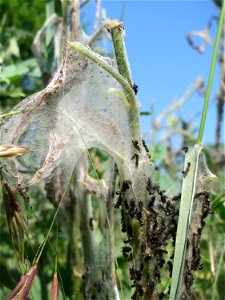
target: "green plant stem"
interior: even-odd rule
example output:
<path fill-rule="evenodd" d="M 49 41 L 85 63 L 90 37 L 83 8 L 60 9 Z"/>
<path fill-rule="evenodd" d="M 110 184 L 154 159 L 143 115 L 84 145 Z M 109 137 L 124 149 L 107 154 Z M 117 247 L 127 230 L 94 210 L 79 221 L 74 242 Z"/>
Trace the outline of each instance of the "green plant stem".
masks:
<path fill-rule="evenodd" d="M 123 36 L 123 25 L 124 24 L 119 21 L 115 20 L 109 20 L 104 22 L 105 25 L 108 31 L 110 32 L 112 39 L 115 54 L 116 62 L 117 60 L 117 65 L 119 72 L 127 81 L 132 88 L 132 82 L 130 70 L 125 47 Z"/>
<path fill-rule="evenodd" d="M 46 5 L 46 21 L 54 14 L 55 10 L 55 0 L 47 0 Z M 48 27 L 46 33 L 46 45 L 50 45 L 49 44 L 51 40 L 51 28 Z"/>
<path fill-rule="evenodd" d="M 46 3 L 46 19 L 48 19 L 55 11 L 55 0 L 47 0 Z"/>
<path fill-rule="evenodd" d="M 133 268 L 137 270 L 143 267 L 144 272 L 141 279 L 140 283 L 143 288 L 147 290 L 147 285 L 149 273 L 150 270 L 153 265 L 153 263 L 150 264 L 143 259 L 143 254 L 141 251 L 141 242 L 143 239 L 141 227 L 140 222 L 136 219 L 132 219 L 127 212 L 125 208 L 124 202 L 122 202 L 122 207 L 123 221 L 127 229 L 132 227 L 132 239 L 128 233 L 128 239 L 131 238 L 130 245 L 132 249 L 132 262 Z M 132 89 L 133 86 L 130 70 L 125 47 L 123 36 L 123 24 L 116 20 L 105 21 L 105 25 L 111 35 L 118 69 L 119 72 L 127 82 Z M 139 112 L 137 105 L 132 110 L 128 108 L 128 112 L 130 129 L 130 136 L 133 141 L 137 141 L 142 148 L 142 143 Z M 129 198 L 135 197 L 136 201 L 138 201 L 139 190 L 136 191 L 134 182 L 133 188 L 127 192 L 126 196 L 127 200 Z M 146 179 L 144 175 L 145 171 L 144 169 L 139 168 L 139 178 L 138 180 L 142 181 L 143 187 L 138 186 L 141 190 L 145 189 L 146 183 Z M 122 172 L 119 170 L 121 183 L 125 179 L 129 178 L 130 174 L 124 170 Z M 146 300 L 150 300 L 148 292 L 144 294 L 141 298 Z M 152 299 L 157 296 L 155 290 L 152 295 Z M 131 104 L 130 99 L 126 96 L 128 105 Z M 136 292 L 138 291 L 138 285 L 135 284 Z M 134 155 L 136 150 L 133 148 L 132 150 Z M 124 89 L 125 97 L 127 92 Z M 147 231 L 149 231 L 149 227 Z"/>
<path fill-rule="evenodd" d="M 173 267 L 171 287 L 170 294 L 170 300 L 179 300 L 182 286 L 184 268 L 186 253 L 186 248 L 187 240 L 191 218 L 192 210 L 194 195 L 195 195 L 198 169 L 199 162 L 199 158 L 202 151 L 202 146 L 196 145 L 193 149 L 188 152 L 185 158 L 185 163 L 184 167 L 187 168 L 188 163 L 190 164 L 190 168 L 188 174 L 183 180 L 182 192 L 181 201 L 179 212 L 178 226 L 177 228 L 175 249 Z"/>
<path fill-rule="evenodd" d="M 45 246 L 47 242 L 53 226 L 55 221 L 60 208 L 60 206 L 65 197 L 68 187 L 69 183 L 68 183 L 60 200 L 58 206 L 54 215 L 51 223 L 46 236 L 42 242 L 34 258 L 33 263 L 34 264 L 38 264 L 40 258 L 43 252 Z"/>
<path fill-rule="evenodd" d="M 85 0 L 80 4 L 80 8 L 82 8 L 87 4 L 89 4 L 87 3 L 91 1 L 89 0 Z"/>
<path fill-rule="evenodd" d="M 124 31 L 123 23 L 117 20 L 106 20 L 104 23 L 105 26 L 110 33 L 111 34 L 114 51 L 118 69 L 119 72 L 128 84 L 132 91 L 133 97 L 128 97 L 126 89 L 123 90 L 127 99 L 127 102 L 131 105 L 131 109 L 128 109 L 129 120 L 130 128 L 130 132 L 132 139 L 137 140 L 141 145 L 141 136 L 140 121 L 139 114 L 136 97 L 134 96 L 134 92 L 132 88 L 133 84 L 132 82 L 130 69 L 128 60 L 126 52 L 124 40 L 123 35 L 123 29 Z M 122 87 L 124 87 L 121 82 Z"/>
<path fill-rule="evenodd" d="M 206 92 L 204 104 L 201 121 L 199 131 L 197 142 L 199 145 L 202 143 L 203 133 L 204 133 L 204 129 L 207 113 L 210 95 L 212 84 L 215 68 L 218 51 L 220 41 L 223 25 L 223 21 L 225 13 L 225 1 L 223 1 L 218 28 L 215 45 L 214 48 L 213 56 L 211 64 L 207 87 Z"/>
<path fill-rule="evenodd" d="M 104 26 L 101 26 L 95 34 L 94 32 L 94 34 L 91 38 L 88 44 L 89 47 L 92 47 L 95 43 L 96 41 L 100 39 L 103 32 Z"/>
<path fill-rule="evenodd" d="M 88 47 L 86 47 L 80 43 L 76 42 L 70 43 L 72 42 L 68 42 L 68 46 L 80 53 L 94 62 L 100 67 L 104 69 L 107 72 L 120 83 L 123 89 L 123 91 L 128 103 L 129 103 L 129 107 L 127 107 L 128 116 L 129 116 L 130 131 L 132 138 L 139 141 L 140 146 L 141 144 L 141 134 L 140 123 L 139 112 L 138 108 L 139 106 L 133 90 L 130 85 L 127 81 L 116 69 L 112 67 L 105 61 Z"/>
<path fill-rule="evenodd" d="M 72 1 L 72 5 L 71 24 L 71 40 L 74 41 L 79 41 L 80 39 L 80 9 L 79 0 L 74 0 Z"/>
<path fill-rule="evenodd" d="M 22 274 L 26 273 L 25 272 L 25 260 L 24 253 L 25 255 L 24 243 L 24 239 L 22 242 L 22 250 L 21 248 L 22 256 L 22 262 L 21 264 Z"/>
<path fill-rule="evenodd" d="M 130 151 L 130 159 L 135 154 L 139 159 L 139 163 L 138 170 L 134 173 L 137 173 L 132 183 L 132 188 L 126 193 L 125 197 L 128 199 L 135 198 L 138 203 L 138 195 L 140 195 L 140 191 L 146 191 L 141 193 L 141 198 L 146 199 L 147 195 L 144 196 L 144 193 L 147 193 L 146 186 L 146 174 L 150 174 L 150 170 L 151 166 L 148 162 L 142 143 L 138 102 L 136 98 L 131 84 L 129 84 L 127 79 L 114 68 L 98 55 L 89 48 L 77 42 L 71 43 L 71 42 L 67 45 L 73 49 L 98 65 L 98 67 L 103 69 L 111 75 L 122 87 L 124 95 L 126 98 L 126 102 L 125 106 L 127 110 L 129 129 L 129 133 L 130 139 L 137 142 L 140 148 L 140 153 L 136 154 L 137 150 L 131 142 L 128 146 Z M 144 260 L 141 250 L 141 242 L 142 238 L 141 234 L 141 226 L 137 219 L 132 220 L 127 212 L 125 212 L 124 219 L 124 223 L 126 227 L 126 231 L 128 232 L 128 228 L 132 230 L 133 234 L 133 238 L 130 243 L 133 250 L 133 265 L 136 270 L 139 270 L 144 264 L 145 273 L 142 277 L 142 283 L 146 288 L 150 264 Z M 120 179 L 121 182 L 130 178 L 132 170 L 126 168 L 126 164 L 124 164 L 124 168 L 119 169 Z M 116 58 L 117 63 L 126 64 L 117 68 L 125 73 L 129 72 L 129 68 L 127 64 L 127 59 L 122 59 Z M 126 54 L 115 50 L 115 55 L 126 55 Z M 149 296 L 146 292 L 145 299 L 149 299 Z M 120 31 L 116 33 L 122 37 Z M 123 202 L 122 209 L 125 210 Z M 132 237 L 128 233 L 128 238 Z M 115 27 L 112 27 L 111 32 Z M 123 103 L 124 103 L 124 99 L 122 99 Z M 130 78 L 130 83 L 132 82 Z M 135 169 L 135 164 L 133 166 Z M 123 51 L 122 47 L 121 51 Z"/>
<path fill-rule="evenodd" d="M 21 113 L 21 111 L 14 111 L 4 114 L 0 115 L 0 120 L 2 118 L 9 117 L 13 115 Z"/>
<path fill-rule="evenodd" d="M 224 244 L 223 250 L 220 257 L 218 266 L 215 280 L 213 286 L 213 288 L 211 300 L 215 300 L 218 299 L 216 296 L 217 285 L 220 274 L 224 270 L 223 267 L 223 261 L 225 257 L 225 246 Z"/>
<path fill-rule="evenodd" d="M 56 273 L 58 269 L 58 260 L 56 255 L 55 260 L 55 262 L 54 269 Z"/>
<path fill-rule="evenodd" d="M 70 295 L 71 299 L 72 300 L 78 299 L 79 297 L 82 284 L 82 281 L 79 275 L 78 275 L 82 268 L 81 253 L 79 245 L 81 240 L 81 234 L 79 228 L 80 222 L 80 218 L 81 210 L 80 203 L 74 194 L 74 193 L 70 192 L 71 203 L 69 209 L 70 211 L 68 215 L 69 220 L 68 229 L 69 240 L 67 248 L 67 255 L 66 264 L 67 274 L 69 274 L 68 279 L 66 283 L 64 283 L 64 288 L 67 294 Z M 74 272 L 76 269 L 76 273 Z"/>

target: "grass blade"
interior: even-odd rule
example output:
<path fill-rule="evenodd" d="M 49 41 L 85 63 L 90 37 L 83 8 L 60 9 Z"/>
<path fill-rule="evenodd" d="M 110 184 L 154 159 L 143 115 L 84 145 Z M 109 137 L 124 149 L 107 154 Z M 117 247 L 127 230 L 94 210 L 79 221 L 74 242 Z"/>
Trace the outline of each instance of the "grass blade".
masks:
<path fill-rule="evenodd" d="M 194 200 L 197 194 L 209 193 L 214 182 L 216 177 L 209 171 L 207 166 L 205 162 L 205 158 L 203 152 L 203 147 L 199 145 L 195 145 L 193 149 L 189 150 L 185 158 L 185 168 L 183 172 L 184 176 L 182 190 L 179 218 L 176 239 L 175 251 L 173 269 L 171 287 L 170 299 L 174 300 L 179 299 L 181 292 L 184 275 L 185 262 L 186 256 L 186 250 L 187 242 L 190 231 L 189 231 L 192 220 L 192 209 Z M 205 218 L 201 214 L 200 218 Z M 195 217 L 196 220 L 196 214 Z"/>
<path fill-rule="evenodd" d="M 204 129 L 207 113 L 210 96 L 213 79 L 216 63 L 217 56 L 219 47 L 219 45 L 221 38 L 222 31 L 224 24 L 223 19 L 224 21 L 225 9 L 225 1 L 223 0 L 223 4 L 221 10 L 219 22 L 216 39 L 214 49 L 211 65 L 210 70 L 207 87 L 206 91 L 204 104 L 201 121 L 199 131 L 197 143 L 200 144 L 202 143 L 203 133 L 204 133 Z"/>
<path fill-rule="evenodd" d="M 224 245 L 220 258 L 219 263 L 217 269 L 216 276 L 213 287 L 212 295 L 211 300 L 222 299 L 222 297 L 224 294 L 224 284 L 223 284 L 225 272 L 225 245 Z M 221 280 L 221 284 L 220 282 Z"/>

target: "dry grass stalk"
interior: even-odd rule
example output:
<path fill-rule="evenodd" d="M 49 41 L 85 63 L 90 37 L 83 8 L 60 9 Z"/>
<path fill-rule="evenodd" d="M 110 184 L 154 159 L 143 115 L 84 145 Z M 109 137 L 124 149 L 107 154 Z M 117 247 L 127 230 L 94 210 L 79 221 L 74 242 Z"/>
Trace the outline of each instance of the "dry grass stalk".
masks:
<path fill-rule="evenodd" d="M 0 157 L 13 157 L 22 155 L 29 152 L 31 150 L 26 147 L 19 146 L 15 145 L 0 145 Z"/>

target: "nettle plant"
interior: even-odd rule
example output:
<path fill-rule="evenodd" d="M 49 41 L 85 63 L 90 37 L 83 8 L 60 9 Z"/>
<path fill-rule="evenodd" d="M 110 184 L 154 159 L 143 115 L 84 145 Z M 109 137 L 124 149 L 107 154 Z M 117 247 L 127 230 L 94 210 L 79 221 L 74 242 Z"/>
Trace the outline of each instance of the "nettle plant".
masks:
<path fill-rule="evenodd" d="M 201 145 L 211 84 L 222 27 L 224 8 L 223 4 L 204 109 L 197 144 L 184 149 L 185 157 L 182 190 L 172 195 L 163 190 L 153 181 L 154 165 L 151 161 L 151 154 L 142 137 L 140 126 L 139 103 L 136 97 L 137 87 L 132 80 L 127 59 L 123 35 L 123 24 L 115 20 L 105 20 L 104 25 L 111 35 L 115 56 L 115 60 L 98 55 L 82 42 L 65 42 L 61 67 L 52 80 L 43 91 L 37 93 L 24 100 L 10 113 L 1 118 L 1 161 L 2 190 L 10 232 L 18 242 L 17 246 L 24 266 L 24 249 L 23 238 L 32 239 L 31 233 L 27 229 L 28 223 L 17 200 L 18 195 L 26 197 L 28 189 L 45 181 L 46 188 L 54 182 L 61 189 L 55 199 L 56 211 L 48 232 L 37 250 L 31 267 L 27 272 L 24 267 L 19 283 L 7 299 L 26 299 L 31 288 L 38 266 L 39 260 L 46 246 L 57 215 L 67 198 L 70 182 L 74 182 L 73 196 L 80 208 L 79 218 L 83 251 L 82 273 L 80 277 L 81 284 L 73 283 L 72 298 L 97 299 L 124 299 L 117 286 L 113 245 L 114 210 L 118 209 L 121 213 L 121 231 L 127 235 L 121 250 L 129 262 L 129 273 L 132 290 L 132 299 L 187 299 L 191 297 L 194 271 L 202 268 L 199 245 L 205 217 L 211 212 L 209 200 L 215 177 L 208 169 L 205 158 L 203 146 Z M 93 164 L 90 149 L 97 148 L 105 151 L 112 157 L 105 177 L 100 179 L 95 170 L 95 179 L 89 175 L 88 162 Z M 104 240 L 98 245 L 93 228 L 93 218 L 92 195 L 102 201 L 104 209 L 104 217 L 101 226 Z M 57 299 L 57 274 L 58 268 L 56 262 L 51 299 Z M 60 255 L 49 244 L 51 250 L 59 261 Z M 63 298 L 69 294 L 64 285 Z M 119 188 L 115 192 L 116 181 L 119 177 Z M 73 217 L 79 217 L 74 213 Z"/>

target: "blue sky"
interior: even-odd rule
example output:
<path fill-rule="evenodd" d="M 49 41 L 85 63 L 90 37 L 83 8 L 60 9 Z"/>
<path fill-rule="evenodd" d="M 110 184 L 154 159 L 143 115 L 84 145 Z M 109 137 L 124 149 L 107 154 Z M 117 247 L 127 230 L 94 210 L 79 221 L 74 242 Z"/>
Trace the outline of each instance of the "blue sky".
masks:
<path fill-rule="evenodd" d="M 131 67 L 133 80 L 139 87 L 138 98 L 141 104 L 141 111 L 150 111 L 150 101 L 154 101 L 154 115 L 156 116 L 163 110 L 184 94 L 190 85 L 195 82 L 198 76 L 202 76 L 207 81 L 213 50 L 213 46 L 208 46 L 204 54 L 200 54 L 189 46 L 186 39 L 186 34 L 191 31 L 200 31 L 205 28 L 209 20 L 212 15 L 218 15 L 218 10 L 212 1 L 178 1 L 102 1 L 102 7 L 106 9 L 107 17 L 115 18 L 119 18 L 125 2 L 125 9 L 123 21 L 125 26 L 126 34 L 125 40 L 127 52 Z M 204 143 L 214 142 L 215 134 L 216 115 L 215 96 L 219 86 L 219 69 L 217 65 L 212 91 L 209 110 L 204 138 Z M 178 116 L 182 116 L 185 120 L 195 119 L 197 127 L 201 119 L 195 117 L 201 114 L 203 103 L 203 99 L 196 92 L 178 112 Z M 94 19 L 95 9 L 95 1 L 90 2 L 85 19 L 90 21 Z M 148 136 L 150 133 L 150 121 L 148 116 L 142 117 L 142 124 L 143 132 Z M 214 39 L 216 35 L 217 23 L 213 22 L 211 33 Z"/>

